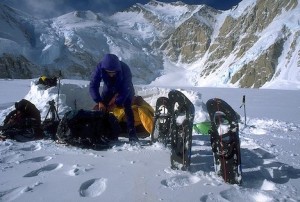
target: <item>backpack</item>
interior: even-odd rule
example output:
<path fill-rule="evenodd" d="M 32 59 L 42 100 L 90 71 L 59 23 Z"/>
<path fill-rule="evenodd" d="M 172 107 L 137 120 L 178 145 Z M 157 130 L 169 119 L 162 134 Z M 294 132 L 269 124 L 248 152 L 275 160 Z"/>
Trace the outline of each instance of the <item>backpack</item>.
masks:
<path fill-rule="evenodd" d="M 79 110 L 73 110 L 66 112 L 64 116 L 60 122 L 58 126 L 56 136 L 59 142 L 83 148 L 99 149 L 103 149 L 108 147 L 108 141 L 117 139 L 120 131 L 120 127 L 116 118 L 113 114 L 94 110 L 85 110 L 81 109 Z"/>
<path fill-rule="evenodd" d="M 47 88 L 52 87 L 57 85 L 57 79 L 58 81 L 57 77 L 50 77 L 50 78 L 45 76 L 41 76 L 38 81 L 37 84 L 41 84 L 47 87 Z"/>
<path fill-rule="evenodd" d="M 17 140 L 15 141 L 23 142 L 30 141 L 41 138 L 42 131 L 39 124 L 37 120 L 33 118 L 25 117 L 20 113 L 15 110 L 13 110 L 6 118 L 4 123 L 3 126 L 0 126 L 1 136 L 5 138 L 12 139 Z"/>
<path fill-rule="evenodd" d="M 43 133 L 41 127 L 41 119 L 39 110 L 30 101 L 23 99 L 20 101 L 15 103 L 15 107 L 16 109 L 10 112 L 6 117 L 3 122 L 3 126 L 0 127 L 1 135 L 6 138 L 12 139 L 23 142 L 43 138 Z"/>

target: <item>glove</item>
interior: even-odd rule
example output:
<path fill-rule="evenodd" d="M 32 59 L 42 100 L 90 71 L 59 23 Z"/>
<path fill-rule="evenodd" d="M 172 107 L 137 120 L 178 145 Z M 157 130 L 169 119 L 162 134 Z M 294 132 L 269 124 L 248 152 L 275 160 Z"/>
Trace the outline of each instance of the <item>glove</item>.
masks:
<path fill-rule="evenodd" d="M 98 109 L 101 111 L 105 112 L 107 110 L 105 105 L 101 102 L 99 102 L 98 105 Z"/>

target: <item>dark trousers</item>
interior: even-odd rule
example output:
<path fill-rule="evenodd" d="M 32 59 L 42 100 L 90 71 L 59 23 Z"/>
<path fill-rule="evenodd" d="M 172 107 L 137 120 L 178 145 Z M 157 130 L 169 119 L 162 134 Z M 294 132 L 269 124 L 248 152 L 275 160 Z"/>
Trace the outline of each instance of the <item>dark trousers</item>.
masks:
<path fill-rule="evenodd" d="M 135 136 L 136 134 L 134 123 L 134 116 L 132 108 L 132 97 L 128 97 L 124 102 L 122 107 L 124 107 L 124 108 L 126 119 L 127 128 L 129 136 Z M 107 92 L 103 92 L 101 96 L 102 96 L 104 104 L 105 104 L 107 107 L 110 101 L 110 100 L 116 95 L 112 93 L 105 91 Z"/>

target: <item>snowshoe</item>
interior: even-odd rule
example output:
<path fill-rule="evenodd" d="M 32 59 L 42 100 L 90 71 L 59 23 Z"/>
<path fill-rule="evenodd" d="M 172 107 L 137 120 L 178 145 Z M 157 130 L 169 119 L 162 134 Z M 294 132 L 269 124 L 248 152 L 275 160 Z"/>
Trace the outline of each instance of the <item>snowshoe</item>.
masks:
<path fill-rule="evenodd" d="M 166 145 L 171 142 L 170 131 L 171 117 L 172 111 L 171 113 L 171 108 L 169 103 L 169 99 L 166 97 L 160 97 L 157 99 L 154 117 L 154 125 L 153 130 L 151 134 L 151 141 L 153 142 L 158 141 L 163 143 Z"/>
<path fill-rule="evenodd" d="M 214 159 L 215 170 L 217 174 L 223 178 L 225 182 L 232 184 L 240 184 L 242 179 L 240 147 L 239 132 L 238 117 L 236 112 L 224 101 L 218 98 L 214 98 L 207 101 L 206 105 L 211 121 L 211 130 L 209 131 Z"/>
<path fill-rule="evenodd" d="M 191 159 L 192 135 L 194 115 L 195 111 L 194 106 L 188 98 L 181 92 L 176 90 L 171 90 L 168 95 L 171 108 L 172 115 L 171 126 L 171 168 L 175 169 L 188 170 L 190 165 Z"/>

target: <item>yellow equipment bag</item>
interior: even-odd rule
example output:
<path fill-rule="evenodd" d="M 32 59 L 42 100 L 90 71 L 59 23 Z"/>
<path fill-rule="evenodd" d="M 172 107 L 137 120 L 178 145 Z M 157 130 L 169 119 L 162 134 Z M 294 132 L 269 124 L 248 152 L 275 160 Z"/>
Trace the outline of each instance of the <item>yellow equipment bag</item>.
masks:
<path fill-rule="evenodd" d="M 135 96 L 132 103 L 132 109 L 134 114 L 135 126 L 137 126 L 142 125 L 149 134 L 150 135 L 153 129 L 153 125 L 154 109 L 140 96 Z M 126 122 L 126 120 L 124 108 L 119 108 L 117 107 L 113 109 L 112 112 L 114 115 L 119 121 L 120 122 Z"/>

